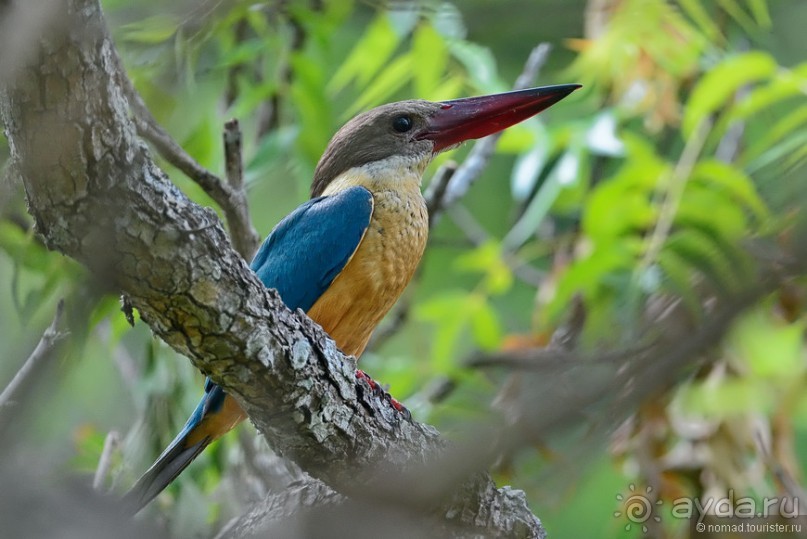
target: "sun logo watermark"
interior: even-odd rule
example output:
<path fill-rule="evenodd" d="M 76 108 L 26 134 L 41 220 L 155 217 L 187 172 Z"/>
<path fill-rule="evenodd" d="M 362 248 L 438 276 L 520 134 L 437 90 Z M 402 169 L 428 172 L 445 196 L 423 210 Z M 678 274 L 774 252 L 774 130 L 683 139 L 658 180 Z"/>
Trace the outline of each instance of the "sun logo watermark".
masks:
<path fill-rule="evenodd" d="M 613 516 L 616 518 L 624 517 L 627 521 L 624 530 L 630 531 L 633 525 L 641 526 L 642 533 L 648 533 L 648 528 L 647 523 L 652 520 L 657 523 L 661 523 L 661 517 L 655 513 L 655 509 L 663 503 L 661 500 L 652 501 L 652 487 L 648 486 L 643 493 L 637 493 L 635 485 L 631 483 L 629 486 L 630 493 L 621 494 L 617 494 L 616 499 L 621 503 L 621 510 L 615 511 Z"/>

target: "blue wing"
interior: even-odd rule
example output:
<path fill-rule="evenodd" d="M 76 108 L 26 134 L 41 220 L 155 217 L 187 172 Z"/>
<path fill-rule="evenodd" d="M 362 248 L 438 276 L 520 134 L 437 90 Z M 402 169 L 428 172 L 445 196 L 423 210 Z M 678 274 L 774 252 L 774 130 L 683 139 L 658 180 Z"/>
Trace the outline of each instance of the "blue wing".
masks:
<path fill-rule="evenodd" d="M 309 310 L 345 266 L 359 245 L 368 226 L 373 209 L 372 195 L 364 187 L 353 187 L 332 196 L 315 198 L 300 206 L 279 223 L 264 242 L 252 262 L 251 267 L 267 287 L 276 288 L 286 305 L 292 309 Z M 138 511 L 159 493 L 201 453 L 208 444 L 232 427 L 231 421 L 216 422 L 216 417 L 229 412 L 225 404 L 230 397 L 208 378 L 205 383 L 205 394 L 179 434 L 126 495 L 125 502 L 133 513 Z"/>
<path fill-rule="evenodd" d="M 315 198 L 300 206 L 280 222 L 267 238 L 254 258 L 251 267 L 267 287 L 277 289 L 284 303 L 291 309 L 309 310 L 345 266 L 357 248 L 369 224 L 373 208 L 373 197 L 367 189 L 356 186 L 331 196 Z"/>

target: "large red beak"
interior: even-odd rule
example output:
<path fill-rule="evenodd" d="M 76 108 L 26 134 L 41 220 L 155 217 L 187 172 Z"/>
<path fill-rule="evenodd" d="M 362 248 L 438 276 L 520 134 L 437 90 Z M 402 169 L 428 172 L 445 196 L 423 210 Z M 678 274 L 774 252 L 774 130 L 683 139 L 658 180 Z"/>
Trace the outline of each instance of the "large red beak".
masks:
<path fill-rule="evenodd" d="M 480 138 L 498 132 L 535 115 L 559 101 L 582 86 L 576 83 L 541 87 L 496 94 L 457 99 L 441 102 L 441 108 L 430 118 L 428 129 L 416 138 L 433 140 L 435 153 L 467 140 Z"/>

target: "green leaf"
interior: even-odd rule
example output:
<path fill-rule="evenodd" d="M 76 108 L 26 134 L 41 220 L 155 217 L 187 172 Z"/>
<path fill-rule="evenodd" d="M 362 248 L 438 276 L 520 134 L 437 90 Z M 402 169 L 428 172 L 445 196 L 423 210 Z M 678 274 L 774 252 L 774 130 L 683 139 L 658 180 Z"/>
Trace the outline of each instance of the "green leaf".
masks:
<path fill-rule="evenodd" d="M 686 387 L 680 394 L 681 401 L 684 409 L 699 416 L 716 417 L 730 417 L 748 413 L 758 413 L 772 409 L 775 395 L 765 386 L 750 379 L 731 379 L 722 381 L 719 385 L 702 383 Z"/>
<path fill-rule="evenodd" d="M 436 101 L 448 100 L 457 96 L 465 84 L 465 79 L 463 75 L 455 75 L 449 77 L 431 92 L 432 99 Z"/>
<path fill-rule="evenodd" d="M 412 72 L 414 63 L 412 55 L 407 53 L 398 57 L 384 69 L 374 81 L 345 112 L 343 116 L 345 120 L 350 117 L 363 110 L 376 105 L 386 100 L 395 92 L 407 83 L 412 76 Z"/>
<path fill-rule="evenodd" d="M 76 471 L 84 473 L 93 473 L 97 469 L 99 460 L 105 444 L 106 435 L 90 425 L 78 426 L 73 434 L 76 452 L 71 460 L 71 467 Z"/>
<path fill-rule="evenodd" d="M 328 92 L 332 94 L 337 93 L 355 80 L 358 87 L 363 88 L 368 85 L 379 70 L 389 61 L 399 44 L 401 37 L 394 29 L 387 15 L 382 13 L 370 24 L 362 37 L 358 41 L 345 61 L 333 76 L 327 88 Z"/>
<path fill-rule="evenodd" d="M 719 242 L 718 238 L 707 231 L 698 230 L 692 226 L 671 235 L 665 244 L 664 249 L 668 249 L 699 271 L 721 289 L 726 290 L 736 290 L 739 284 L 736 272 L 738 268 L 732 263 L 732 259 L 726 254 L 726 245 Z"/>
<path fill-rule="evenodd" d="M 623 175 L 610 182 L 603 183 L 592 192 L 586 205 L 582 223 L 583 231 L 596 242 L 608 243 L 619 236 L 648 228 L 655 220 L 657 211 L 650 198 L 651 193 L 649 189 L 631 182 L 629 177 Z M 648 170 L 648 176 L 653 174 Z"/>
<path fill-rule="evenodd" d="M 259 57 L 266 47 L 264 40 L 256 39 L 249 39 L 241 42 L 222 53 L 218 59 L 217 63 L 220 68 L 225 68 L 253 61 Z"/>
<path fill-rule="evenodd" d="M 597 248 L 587 257 L 577 261 L 562 275 L 558 281 L 554 296 L 546 309 L 546 315 L 549 320 L 556 320 L 567 308 L 571 303 L 574 296 L 579 293 L 585 299 L 587 304 L 602 293 L 603 289 L 608 287 L 610 279 L 620 273 L 629 273 L 635 264 L 638 244 L 632 246 L 630 241 L 612 243 L 605 248 Z"/>
<path fill-rule="evenodd" d="M 312 9 L 316 12 L 320 12 L 320 9 L 326 21 L 332 24 L 341 24 L 353 13 L 355 0 L 341 0 L 337 2 L 324 2 L 321 4 L 312 4 Z M 313 6 L 319 6 L 319 8 L 313 8 Z"/>
<path fill-rule="evenodd" d="M 804 323 L 800 321 L 790 324 L 786 324 L 772 319 L 768 310 L 757 308 L 741 318 L 732 330 L 730 340 L 732 346 L 751 369 L 754 376 L 788 378 L 797 376 L 805 370 L 802 354 L 802 337 L 804 333 Z"/>
<path fill-rule="evenodd" d="M 475 343 L 483 350 L 489 351 L 495 349 L 500 345 L 502 337 L 502 330 L 496 313 L 483 295 L 473 295 L 471 298 L 472 311 L 470 322 Z"/>
<path fill-rule="evenodd" d="M 794 70 L 785 70 L 778 72 L 776 76 L 769 84 L 755 88 L 743 99 L 734 106 L 728 115 L 728 119 L 732 121 L 746 119 L 758 113 L 764 109 L 769 108 L 778 103 L 792 97 L 798 96 L 803 98 L 807 90 L 807 63 Z"/>
<path fill-rule="evenodd" d="M 527 241 L 536 231 L 563 190 L 574 186 L 577 182 L 581 166 L 582 150 L 579 146 L 573 147 L 566 150 L 549 173 L 549 175 L 527 207 L 521 217 L 508 233 L 503 242 L 506 250 L 515 250 Z"/>
<path fill-rule="evenodd" d="M 503 131 L 496 147 L 496 152 L 504 154 L 520 154 L 537 144 L 542 140 L 546 140 L 549 146 L 549 138 L 544 124 L 537 119 L 526 121 L 511 127 Z"/>
<path fill-rule="evenodd" d="M 679 0 L 678 3 L 687 14 L 700 28 L 703 33 L 712 41 L 716 41 L 723 37 L 718 26 L 712 19 L 712 17 L 704 8 L 701 0 Z"/>
<path fill-rule="evenodd" d="M 222 158 L 218 142 L 220 129 L 214 122 L 214 117 L 211 115 L 200 115 L 201 120 L 182 142 L 182 147 L 202 165 L 212 170 L 219 170 L 218 166 Z"/>
<path fill-rule="evenodd" d="M 793 152 L 785 157 L 783 164 L 783 170 L 788 171 L 792 171 L 803 166 L 807 161 L 807 145 L 803 145 L 795 148 Z"/>
<path fill-rule="evenodd" d="M 695 290 L 692 279 L 693 271 L 690 265 L 671 250 L 662 250 L 658 257 L 658 263 L 664 274 L 667 280 L 664 284 L 683 300 L 690 313 L 698 317 L 702 314 L 703 308 L 701 299 Z"/>
<path fill-rule="evenodd" d="M 270 98 L 277 89 L 277 82 L 272 80 L 257 84 L 248 80 L 244 80 L 239 86 L 239 91 L 237 100 L 230 112 L 233 117 L 240 118 L 245 118 L 253 115 L 263 102 Z"/>
<path fill-rule="evenodd" d="M 807 426 L 807 393 L 798 395 L 794 404 L 792 416 L 797 426 L 803 429 Z"/>
<path fill-rule="evenodd" d="M 258 145 L 254 150 L 252 158 L 247 162 L 245 173 L 245 181 L 249 183 L 259 178 L 263 174 L 270 170 L 275 166 L 281 165 L 281 170 L 285 159 L 293 145 L 298 133 L 298 128 L 294 126 L 289 126 L 276 129 L 265 135 Z"/>
<path fill-rule="evenodd" d="M 480 272 L 485 275 L 485 290 L 490 294 L 497 295 L 507 292 L 513 284 L 513 273 L 502 257 L 501 246 L 497 241 L 490 241 L 475 249 L 458 257 L 455 263 L 456 268 L 460 271 Z"/>
<path fill-rule="evenodd" d="M 693 170 L 691 182 L 696 183 L 702 183 L 708 187 L 726 192 L 733 199 L 752 211 L 759 223 L 765 223 L 769 217 L 769 210 L 757 192 L 754 182 L 744 172 L 737 168 L 715 159 L 710 159 L 698 163 Z"/>
<path fill-rule="evenodd" d="M 461 40 L 465 38 L 467 31 L 461 12 L 454 3 L 446 2 L 441 2 L 439 7 L 430 18 L 431 23 L 441 36 L 453 40 Z"/>
<path fill-rule="evenodd" d="M 412 52 L 417 61 L 414 65 L 414 79 L 415 93 L 422 98 L 430 98 L 432 93 L 438 86 L 442 78 L 447 65 L 448 53 L 444 41 L 431 25 L 421 24 L 416 30 L 413 37 Z"/>
<path fill-rule="evenodd" d="M 477 44 L 457 40 L 449 42 L 449 51 L 464 67 L 477 90 L 482 93 L 493 93 L 506 91 L 507 87 L 498 76 L 495 59 L 490 49 Z"/>
<path fill-rule="evenodd" d="M 60 274 L 64 277 L 67 269 L 73 265 L 69 260 L 56 253 L 47 250 L 42 244 L 35 240 L 32 232 L 25 232 L 16 225 L 8 221 L 0 221 L 0 249 L 6 252 L 13 261 L 29 275 L 33 273 L 49 275 L 54 274 Z"/>
<path fill-rule="evenodd" d="M 53 303 L 53 294 L 62 283 L 64 277 L 55 271 L 45 275 L 45 279 L 42 285 L 29 291 L 24 300 L 19 315 L 23 322 L 29 322 L 40 308 L 44 305 Z"/>
<path fill-rule="evenodd" d="M 432 360 L 436 369 L 442 372 L 448 372 L 453 368 L 452 361 L 455 349 L 463 330 L 466 326 L 470 315 L 468 296 L 464 291 L 450 290 L 416 306 L 413 313 L 417 319 L 422 321 L 431 322 L 435 328 L 435 333 L 433 339 Z"/>
<path fill-rule="evenodd" d="M 807 103 L 796 108 L 780 119 L 768 129 L 765 130 L 748 150 L 745 156 L 746 161 L 750 160 L 781 143 L 787 137 L 791 135 L 800 128 L 803 130 L 807 127 Z"/>
<path fill-rule="evenodd" d="M 748 233 L 746 226 L 746 213 L 743 208 L 730 198 L 703 185 L 689 184 L 684 192 L 674 219 L 674 226 L 680 228 L 691 226 L 709 230 L 728 241 L 738 241 Z"/>
<path fill-rule="evenodd" d="M 161 43 L 167 41 L 173 37 L 180 27 L 181 21 L 175 17 L 167 15 L 155 15 L 123 26 L 120 30 L 122 38 L 126 41 L 135 43 L 152 44 Z"/>
<path fill-rule="evenodd" d="M 325 81 L 325 77 L 322 66 L 311 57 L 302 54 L 293 56 L 292 65 L 296 75 L 291 90 L 291 96 L 300 119 L 298 145 L 313 164 L 318 160 L 329 138 L 333 132 L 331 102 L 326 96 L 323 90 Z"/>
<path fill-rule="evenodd" d="M 272 31 L 271 27 L 270 27 L 268 18 L 259 10 L 248 9 L 243 11 L 243 17 L 255 33 L 262 36 L 269 35 Z"/>
<path fill-rule="evenodd" d="M 758 51 L 753 51 L 735 56 L 729 57 L 709 71 L 696 85 L 686 105 L 682 125 L 682 132 L 687 137 L 691 136 L 697 126 L 703 120 L 727 102 L 740 87 L 749 83 L 767 78 L 774 74 L 778 66 L 772 56 L 766 53 Z"/>
<path fill-rule="evenodd" d="M 807 130 L 802 130 L 783 140 L 766 151 L 750 160 L 746 167 L 749 174 L 754 174 L 764 168 L 773 164 L 778 161 L 790 158 L 793 154 L 797 155 L 802 152 L 807 148 Z"/>
<path fill-rule="evenodd" d="M 767 0 L 747 0 L 751 12 L 759 26 L 765 29 L 770 29 L 772 26 L 772 21 L 768 6 Z"/>
<path fill-rule="evenodd" d="M 741 26 L 742 26 L 745 32 L 753 35 L 757 29 L 754 21 L 742 8 L 737 2 L 736 0 L 717 0 L 721 7 Z"/>

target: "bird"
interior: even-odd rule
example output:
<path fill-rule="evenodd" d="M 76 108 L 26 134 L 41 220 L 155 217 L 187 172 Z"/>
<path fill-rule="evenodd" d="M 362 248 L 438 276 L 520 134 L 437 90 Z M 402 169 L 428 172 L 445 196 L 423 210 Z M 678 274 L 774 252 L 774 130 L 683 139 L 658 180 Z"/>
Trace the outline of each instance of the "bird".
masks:
<path fill-rule="evenodd" d="M 571 94 L 580 84 L 561 84 L 444 101 L 409 100 L 379 106 L 354 117 L 335 133 L 316 166 L 311 187 L 311 198 L 280 221 L 264 241 L 249 265 L 267 288 L 275 288 L 283 302 L 292 310 L 301 309 L 325 330 L 344 354 L 360 358 L 375 327 L 397 300 L 415 272 L 427 243 L 429 217 L 420 186 L 424 172 L 435 156 L 468 140 L 493 134 L 533 116 Z M 235 400 L 209 378 L 205 382 L 203 397 L 180 432 L 124 497 L 124 503 L 135 514 L 167 487 L 207 446 L 247 417 Z M 369 377 L 358 371 L 357 376 L 376 386 Z M 390 402 L 400 411 L 401 407 L 393 398 Z"/>

